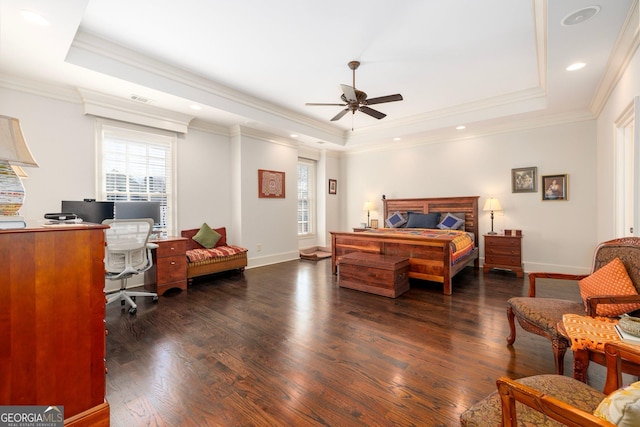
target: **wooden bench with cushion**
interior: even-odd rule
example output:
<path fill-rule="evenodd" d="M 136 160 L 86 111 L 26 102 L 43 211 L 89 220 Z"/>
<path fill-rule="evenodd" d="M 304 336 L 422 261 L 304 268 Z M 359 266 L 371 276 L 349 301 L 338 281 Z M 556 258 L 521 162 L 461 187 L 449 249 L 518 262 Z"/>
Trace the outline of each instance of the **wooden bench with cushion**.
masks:
<path fill-rule="evenodd" d="M 193 278 L 236 269 L 242 272 L 247 265 L 247 249 L 240 247 L 227 244 L 225 227 L 212 229 L 221 235 L 214 247 L 208 249 L 193 239 L 201 229 L 190 229 L 181 231 L 181 236 L 187 238 L 186 250 L 187 260 L 187 279 L 189 284 L 193 282 Z"/>

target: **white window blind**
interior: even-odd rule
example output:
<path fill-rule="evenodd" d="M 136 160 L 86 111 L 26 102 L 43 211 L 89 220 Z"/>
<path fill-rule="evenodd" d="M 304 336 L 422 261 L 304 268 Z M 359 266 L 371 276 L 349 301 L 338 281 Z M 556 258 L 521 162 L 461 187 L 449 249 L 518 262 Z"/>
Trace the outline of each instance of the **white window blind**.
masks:
<path fill-rule="evenodd" d="M 169 235 L 174 235 L 174 214 L 173 189 L 174 185 L 173 148 L 177 137 L 167 132 L 150 130 L 145 131 L 124 126 L 101 124 L 100 129 L 98 153 L 98 195 L 101 200 L 114 201 L 153 201 L 161 203 L 161 227 L 165 229 Z"/>
<path fill-rule="evenodd" d="M 314 199 L 314 183 L 315 171 L 314 162 L 302 159 L 298 161 L 297 171 L 298 169 L 298 235 L 305 235 L 312 234 L 315 228 L 314 223 L 315 220 L 314 209 L 315 204 Z"/>

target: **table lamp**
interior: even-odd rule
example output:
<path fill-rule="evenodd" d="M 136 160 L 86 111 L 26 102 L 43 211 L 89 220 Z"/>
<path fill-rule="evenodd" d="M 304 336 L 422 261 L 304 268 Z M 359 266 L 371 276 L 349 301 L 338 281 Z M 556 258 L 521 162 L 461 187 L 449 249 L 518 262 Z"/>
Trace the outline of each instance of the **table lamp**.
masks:
<path fill-rule="evenodd" d="M 20 178 L 12 166 L 38 166 L 28 147 L 23 135 L 18 119 L 0 115 L 0 216 L 11 217 L 13 216 L 18 217 L 18 212 L 23 204 L 25 196 L 25 192 Z"/>
<path fill-rule="evenodd" d="M 488 234 L 493 235 L 497 234 L 494 230 L 494 211 L 502 211 L 502 208 L 498 199 L 494 198 L 488 198 L 485 203 L 483 209 L 483 211 L 490 211 L 491 217 L 491 230 Z"/>
<path fill-rule="evenodd" d="M 374 210 L 375 208 L 372 202 L 368 201 L 364 204 L 363 209 L 365 211 L 367 211 L 367 228 L 370 228 L 370 211 Z"/>

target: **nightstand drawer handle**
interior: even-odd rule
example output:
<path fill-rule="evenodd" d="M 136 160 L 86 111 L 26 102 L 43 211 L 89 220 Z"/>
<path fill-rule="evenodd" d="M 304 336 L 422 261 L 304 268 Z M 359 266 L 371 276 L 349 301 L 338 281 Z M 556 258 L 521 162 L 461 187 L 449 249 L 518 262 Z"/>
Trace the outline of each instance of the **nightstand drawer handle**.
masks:
<path fill-rule="evenodd" d="M 175 265 L 177 263 L 175 261 L 171 261 L 171 265 Z"/>

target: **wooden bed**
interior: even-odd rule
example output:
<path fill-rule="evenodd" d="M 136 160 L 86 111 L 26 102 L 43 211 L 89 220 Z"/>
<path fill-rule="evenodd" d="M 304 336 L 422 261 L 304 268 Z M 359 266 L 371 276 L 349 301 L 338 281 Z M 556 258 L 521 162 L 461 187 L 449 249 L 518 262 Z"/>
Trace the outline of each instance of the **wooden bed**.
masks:
<path fill-rule="evenodd" d="M 452 265 L 451 260 L 451 250 L 449 241 L 421 236 L 399 236 L 395 234 L 390 235 L 361 232 L 331 232 L 332 238 L 332 272 L 336 274 L 339 257 L 351 252 L 362 252 L 407 257 L 410 262 L 409 278 L 443 283 L 443 293 L 450 296 L 452 292 L 451 280 L 460 271 L 473 261 L 475 269 L 479 267 L 479 254 L 478 243 L 479 239 L 478 214 L 478 196 L 463 197 L 396 199 L 389 199 L 383 198 L 383 221 L 397 210 L 406 216 L 406 212 L 433 213 L 465 213 L 465 230 L 474 234 L 476 245 L 472 251 Z"/>

